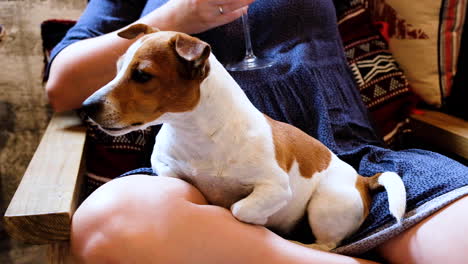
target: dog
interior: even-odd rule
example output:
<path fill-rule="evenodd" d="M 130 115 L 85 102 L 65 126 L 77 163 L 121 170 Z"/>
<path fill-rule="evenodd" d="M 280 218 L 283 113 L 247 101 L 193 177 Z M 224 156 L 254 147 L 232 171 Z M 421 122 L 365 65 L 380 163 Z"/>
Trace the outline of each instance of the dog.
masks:
<path fill-rule="evenodd" d="M 157 124 L 163 124 L 157 136 L 151 159 L 152 168 L 160 176 L 175 177 L 186 181 L 198 188 L 210 203 L 230 209 L 234 217 L 243 222 L 265 226 L 279 233 L 286 234 L 295 228 L 299 221 L 306 215 L 316 241 L 307 247 L 328 251 L 338 246 L 340 242 L 358 229 L 368 214 L 371 202 L 371 191 L 383 186 L 388 194 L 390 213 L 400 222 L 405 211 L 406 195 L 404 184 L 395 172 L 383 172 L 370 177 L 360 176 L 353 167 L 341 160 L 319 141 L 291 125 L 276 121 L 261 113 L 249 100 L 240 87 L 211 52 L 210 45 L 200 40 L 180 32 L 160 31 L 144 24 L 136 24 L 120 30 L 118 36 L 131 40 L 143 33 L 144 35 L 135 41 L 118 61 L 116 77 L 85 100 L 82 108 L 92 121 L 108 134 L 116 136 Z"/>

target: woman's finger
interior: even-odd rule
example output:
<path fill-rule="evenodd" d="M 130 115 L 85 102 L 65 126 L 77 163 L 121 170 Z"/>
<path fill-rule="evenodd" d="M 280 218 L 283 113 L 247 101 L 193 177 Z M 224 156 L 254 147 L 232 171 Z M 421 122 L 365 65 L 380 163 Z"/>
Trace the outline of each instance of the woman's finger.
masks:
<path fill-rule="evenodd" d="M 232 0 L 228 1 L 224 0 L 225 1 L 220 1 L 217 3 L 218 7 L 221 7 L 224 12 L 224 14 L 226 14 L 237 11 L 242 8 L 247 6 L 255 1 L 256 0 Z"/>
<path fill-rule="evenodd" d="M 228 13 L 224 13 L 222 16 L 222 19 L 220 24 L 226 24 L 231 22 L 241 17 L 243 13 L 246 13 L 247 11 L 247 7 L 243 7 L 243 8 L 238 9 Z"/>

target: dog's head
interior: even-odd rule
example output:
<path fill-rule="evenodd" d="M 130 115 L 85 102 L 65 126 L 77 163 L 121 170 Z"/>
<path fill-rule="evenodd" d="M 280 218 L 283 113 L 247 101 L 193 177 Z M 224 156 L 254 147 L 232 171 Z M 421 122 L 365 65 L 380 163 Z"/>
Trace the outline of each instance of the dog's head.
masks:
<path fill-rule="evenodd" d="M 111 135 L 120 135 L 144 127 L 150 124 L 156 124 L 158 119 L 165 113 L 177 113 L 189 111 L 196 107 L 200 98 L 200 83 L 207 77 L 209 70 L 208 58 L 210 54 L 210 47 L 207 43 L 183 33 L 158 30 L 143 24 L 134 24 L 120 31 L 118 35 L 123 38 L 132 39 L 142 33 L 146 34 L 128 48 L 127 52 L 117 61 L 117 73 L 115 78 L 86 99 L 82 106 L 85 113 L 105 131 Z"/>

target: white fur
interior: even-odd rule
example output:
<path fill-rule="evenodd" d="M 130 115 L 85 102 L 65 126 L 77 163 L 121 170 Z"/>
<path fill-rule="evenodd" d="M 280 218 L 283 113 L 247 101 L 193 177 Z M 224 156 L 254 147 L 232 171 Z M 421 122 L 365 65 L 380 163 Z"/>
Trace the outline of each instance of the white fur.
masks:
<path fill-rule="evenodd" d="M 227 207 L 232 206 L 233 214 L 239 219 L 246 222 L 260 224 L 265 224 L 268 218 L 285 205 L 292 195 L 289 186 L 289 177 L 279 166 L 276 162 L 271 128 L 263 115 L 250 102 L 238 85 L 215 58 L 212 54 L 209 59 L 211 67 L 209 75 L 201 84 L 201 95 L 200 102 L 192 111 L 183 113 L 167 113 L 161 116 L 158 120 L 164 124 L 157 137 L 155 146 L 151 160 L 154 170 L 161 175 L 183 178 L 197 186 L 210 202 Z"/>
<path fill-rule="evenodd" d="M 308 208 L 309 216 L 309 223 L 316 238 L 316 244 L 324 245 L 318 249 L 331 249 L 336 247 L 341 240 L 353 233 L 361 224 L 363 220 L 363 202 L 359 192 L 356 188 L 356 182 L 358 175 L 354 168 L 339 159 L 336 155 L 332 155 L 332 160 L 330 165 L 324 172 L 316 191 L 309 202 Z"/>
<path fill-rule="evenodd" d="M 384 172 L 378 179 L 379 184 L 383 186 L 386 190 L 388 195 L 389 206 L 389 210 L 399 223 L 400 222 L 405 212 L 406 208 L 406 195 L 405 188 L 401 179 L 399 175 L 393 172 Z"/>
<path fill-rule="evenodd" d="M 284 172 L 277 163 L 271 127 L 263 115 L 251 103 L 238 85 L 215 58 L 212 54 L 210 58 L 211 72 L 201 86 L 201 98 L 197 107 L 190 112 L 180 113 L 167 113 L 158 120 L 164 124 L 157 137 L 152 159 L 153 168 L 161 175 L 182 178 L 194 184 L 206 197 L 211 203 L 227 207 L 231 206 L 232 213 L 240 220 L 251 223 L 262 224 L 283 233 L 289 232 L 308 211 L 310 225 L 316 237 L 321 249 L 331 249 L 360 226 L 363 220 L 363 203 L 359 192 L 356 188 L 357 172 L 351 167 L 333 154 L 331 162 L 327 169 L 308 178 L 301 175 L 296 161 L 288 173 Z"/>
<path fill-rule="evenodd" d="M 307 212 L 310 224 L 318 243 L 312 247 L 327 250 L 334 248 L 339 242 L 358 228 L 363 220 L 363 203 L 359 192 L 356 188 L 357 172 L 350 166 L 333 154 L 330 164 L 326 169 L 307 178 L 300 174 L 298 163 L 295 161 L 288 173 L 281 169 L 276 159 L 271 126 L 263 114 L 254 107 L 240 87 L 211 53 L 209 60 L 211 68 L 209 74 L 201 84 L 200 90 L 201 96 L 198 104 L 192 111 L 180 113 L 166 113 L 146 126 L 164 123 L 157 137 L 151 160 L 153 168 L 159 175 L 184 179 L 197 187 L 211 203 L 229 208 L 237 219 L 249 223 L 265 225 L 280 232 L 289 232 Z M 390 190 L 388 195 L 395 198 L 390 203 L 391 211 L 397 218 L 401 218 L 405 201 L 401 194 L 402 183 L 398 176 L 384 173 L 380 183 Z M 140 47 L 140 42 L 131 47 L 125 60 L 121 64 L 120 71 L 116 78 L 118 80 L 135 51 Z"/>

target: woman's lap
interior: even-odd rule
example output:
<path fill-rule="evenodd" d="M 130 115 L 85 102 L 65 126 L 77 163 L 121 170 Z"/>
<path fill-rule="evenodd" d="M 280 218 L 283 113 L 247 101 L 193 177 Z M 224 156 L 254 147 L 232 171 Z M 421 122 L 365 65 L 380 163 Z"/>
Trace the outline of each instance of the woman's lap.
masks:
<path fill-rule="evenodd" d="M 403 178 L 407 193 L 407 212 L 414 210 L 448 193 L 458 189 L 463 188 L 468 185 L 468 168 L 462 164 L 437 153 L 416 149 L 412 149 L 400 151 L 393 151 L 385 149 L 378 149 L 380 150 L 371 152 L 361 160 L 359 172 L 365 175 L 369 175 L 384 171 L 393 171 L 399 174 Z M 374 196 L 371 212 L 364 225 L 368 225 L 367 230 L 375 229 L 395 220 L 388 213 L 388 204 L 386 193 L 382 191 Z"/>
<path fill-rule="evenodd" d="M 342 247 L 338 248 L 336 252 L 344 254 L 358 255 L 371 249 L 410 228 L 439 210 L 468 193 L 468 168 L 460 163 L 439 154 L 425 150 L 413 149 L 398 151 L 372 146 L 365 146 L 360 149 L 353 151 L 354 157 L 359 162 L 353 165 L 359 168 L 359 173 L 363 175 L 371 175 L 384 171 L 393 171 L 398 173 L 403 179 L 407 192 L 407 212 L 401 224 L 396 224 L 395 220 L 388 211 L 388 202 L 386 192 L 382 190 L 374 195 L 370 213 L 360 229 L 343 243 Z M 352 160 L 353 155 L 345 155 L 345 158 Z"/>
<path fill-rule="evenodd" d="M 74 241 L 81 240 L 80 236 L 86 236 L 86 232 L 98 228 L 104 229 L 109 226 L 118 225 L 119 214 L 117 210 L 131 218 L 134 225 L 147 229 L 149 222 L 155 223 L 162 214 L 167 214 L 171 210 L 162 210 L 161 205 L 165 203 L 174 207 L 174 200 L 179 199 L 185 203 L 188 201 L 193 204 L 204 205 L 206 202 L 200 192 L 190 185 L 179 180 L 163 177 L 153 177 L 135 175 L 110 182 L 109 185 L 119 185 L 115 187 L 109 186 L 98 189 L 91 198 L 83 203 L 86 208 L 86 214 L 92 215 L 93 210 L 99 211 L 99 215 L 110 217 L 106 219 L 102 219 L 101 226 L 88 226 L 82 221 L 76 219 L 83 218 L 79 209 L 74 217 Z M 417 224 L 379 246 L 377 250 L 383 257 L 396 263 L 403 259 L 408 264 L 410 260 L 416 263 L 428 263 L 427 259 L 434 260 L 438 258 L 444 259 L 452 258 L 451 263 L 457 263 L 457 258 L 462 259 L 468 257 L 468 252 L 461 249 L 468 247 L 468 237 L 464 236 L 468 228 L 468 197 L 465 196 L 449 205 Z M 227 210 L 219 208 L 228 222 L 232 218 Z M 143 250 L 148 239 L 136 239 L 143 244 L 138 246 L 138 250 Z M 85 252 L 81 245 L 74 244 L 74 252 Z M 125 233 L 120 232 L 119 237 L 113 237 L 108 239 L 126 240 Z M 136 250 L 132 247 L 124 246 L 127 251 Z M 169 216 L 165 218 L 180 218 L 180 215 Z M 100 220 L 94 219 L 90 222 L 94 225 Z M 111 252 L 122 251 L 114 247 Z M 155 246 L 146 244 L 146 248 L 152 248 Z M 124 224 L 121 231 L 128 229 Z M 188 238 L 191 231 L 186 231 Z M 104 248 L 102 252 L 110 252 Z M 154 203 L 150 200 L 158 200 Z"/>
<path fill-rule="evenodd" d="M 150 177 L 142 175 L 134 175 L 109 182 L 98 189 L 83 203 L 74 215 L 72 229 L 72 248 L 75 255 L 89 263 L 128 263 L 131 259 L 132 263 L 261 263 L 265 260 L 269 263 L 310 263 L 309 260 L 315 260 L 319 263 L 371 263 L 366 261 L 353 259 L 343 256 L 313 251 L 284 240 L 265 228 L 242 223 L 236 220 L 228 210 L 220 207 L 208 205 L 198 190 L 181 180 L 163 177 Z"/>
<path fill-rule="evenodd" d="M 394 151 L 380 147 L 368 146 L 360 152 L 365 154 L 360 156 L 359 172 L 363 175 L 373 175 L 378 172 L 389 171 L 394 171 L 401 175 L 405 183 L 408 201 L 407 208 L 407 216 L 402 225 L 395 225 L 395 220 L 388 211 L 388 202 L 384 189 L 374 195 L 370 214 L 360 229 L 352 236 L 344 242 L 342 247 L 338 248 L 336 252 L 353 255 L 359 255 L 371 249 L 401 232 L 409 228 L 448 204 L 468 193 L 468 179 L 466 166 L 437 153 L 415 149 L 400 151 Z M 289 238 L 306 243 L 312 242 L 310 232 L 306 222 Z M 137 170 L 126 175 L 144 172 L 149 175 L 155 175 L 150 168 L 146 170 Z M 356 150 L 355 155 L 360 153 Z"/>
<path fill-rule="evenodd" d="M 377 247 L 379 254 L 391 263 L 405 263 L 409 264 L 418 263 L 447 263 L 460 264 L 465 263 L 468 256 L 468 237 L 465 235 L 468 230 L 468 196 L 464 196 L 447 206 L 400 234 Z"/>

